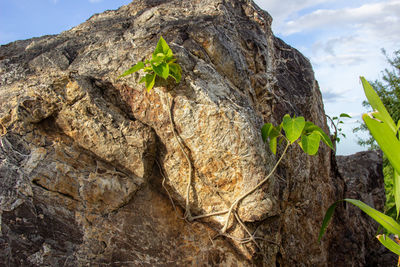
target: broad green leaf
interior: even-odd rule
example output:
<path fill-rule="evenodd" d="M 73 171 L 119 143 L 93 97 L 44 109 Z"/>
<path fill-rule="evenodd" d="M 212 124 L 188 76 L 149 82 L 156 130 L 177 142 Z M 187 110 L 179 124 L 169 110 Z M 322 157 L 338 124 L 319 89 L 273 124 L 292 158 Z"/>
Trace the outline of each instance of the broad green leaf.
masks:
<path fill-rule="evenodd" d="M 333 150 L 334 150 L 334 148 L 331 140 L 329 136 L 319 127 L 311 122 L 306 122 L 305 128 L 304 129 L 305 133 L 318 132 L 318 133 L 321 137 L 323 142 L 327 145 Z"/>
<path fill-rule="evenodd" d="M 351 118 L 351 116 L 345 113 L 341 113 L 340 116 L 340 117 L 344 117 Z"/>
<path fill-rule="evenodd" d="M 176 83 L 179 83 L 181 79 L 181 68 L 179 64 L 173 63 L 168 63 L 169 65 L 169 75 L 173 77 L 175 79 Z"/>
<path fill-rule="evenodd" d="M 390 238 L 388 236 L 384 235 L 378 235 L 377 238 L 382 244 L 383 245 L 388 249 L 394 253 L 400 256 L 400 245 L 398 244 Z"/>
<path fill-rule="evenodd" d="M 154 73 L 152 74 L 146 74 L 144 78 L 145 80 L 145 85 L 148 93 L 153 87 L 154 87 L 156 74 Z"/>
<path fill-rule="evenodd" d="M 139 62 L 135 65 L 126 71 L 121 75 L 118 78 L 118 79 L 125 76 L 129 75 L 139 70 L 144 68 L 144 63 L 141 61 Z"/>
<path fill-rule="evenodd" d="M 162 36 L 161 36 L 158 42 L 154 52 L 153 55 L 158 55 L 156 54 L 161 53 L 165 55 L 169 54 L 168 53 L 169 48 L 170 49 L 168 45 L 165 40 L 164 40 Z"/>
<path fill-rule="evenodd" d="M 152 64 L 152 67 L 154 71 L 156 74 L 164 79 L 167 79 L 169 75 L 169 67 L 167 63 L 161 63 L 160 65 L 156 66 Z"/>
<path fill-rule="evenodd" d="M 316 131 L 315 131 L 308 135 L 302 135 L 301 138 L 301 147 L 305 153 L 309 154 L 310 155 L 315 155 L 318 151 L 319 146 L 321 138 L 320 134 Z"/>
<path fill-rule="evenodd" d="M 392 218 L 374 209 L 362 202 L 358 200 L 350 199 L 345 199 L 336 202 L 329 207 L 325 215 L 319 234 L 318 241 L 320 241 L 325 232 L 328 225 L 332 217 L 334 211 L 338 203 L 345 201 L 351 203 L 359 208 L 377 222 L 383 227 L 391 233 L 395 234 L 400 235 L 400 225 Z"/>
<path fill-rule="evenodd" d="M 265 143 L 269 137 L 269 135 L 271 131 L 274 127 L 272 124 L 273 123 L 265 123 L 261 129 L 262 134 L 262 138 Z"/>
<path fill-rule="evenodd" d="M 161 53 L 159 53 L 156 55 L 153 54 L 152 59 L 150 62 L 150 64 L 156 65 L 157 66 L 161 64 L 165 59 L 165 55 Z"/>
<path fill-rule="evenodd" d="M 395 202 L 397 218 L 399 217 L 400 205 L 400 174 L 396 171 L 394 171 L 393 183 L 393 187 Z"/>
<path fill-rule="evenodd" d="M 290 115 L 286 114 L 283 118 L 283 122 L 282 123 L 285 134 L 290 143 L 294 143 L 300 136 L 302 132 L 305 125 L 305 121 L 304 117 L 295 117 L 291 118 Z"/>
<path fill-rule="evenodd" d="M 375 139 L 382 150 L 388 158 L 391 164 L 396 171 L 400 174 L 400 141 L 397 139 L 395 134 L 388 125 L 387 123 L 377 121 L 377 120 L 372 118 L 367 114 L 363 114 L 362 118 L 367 126 L 371 134 Z"/>
<path fill-rule="evenodd" d="M 169 46 L 166 54 L 166 57 L 169 58 L 173 57 L 173 53 L 171 49 L 170 50 Z"/>
<path fill-rule="evenodd" d="M 372 87 L 366 80 L 364 77 L 360 77 L 364 90 L 364 91 L 369 103 L 373 109 L 379 112 L 381 116 L 381 120 L 386 123 L 387 123 L 390 129 L 394 132 L 396 132 L 396 126 L 388 112 L 384 106 L 378 95 Z"/>
<path fill-rule="evenodd" d="M 339 117 L 335 116 L 331 119 L 333 120 L 337 120 L 338 118 Z"/>
<path fill-rule="evenodd" d="M 277 139 L 280 134 L 280 133 L 276 127 L 274 127 L 271 123 L 267 123 L 265 124 L 264 124 L 261 130 L 262 132 L 262 137 L 264 142 L 266 142 L 269 138 L 269 146 L 271 150 L 274 154 L 276 154 L 277 146 Z"/>

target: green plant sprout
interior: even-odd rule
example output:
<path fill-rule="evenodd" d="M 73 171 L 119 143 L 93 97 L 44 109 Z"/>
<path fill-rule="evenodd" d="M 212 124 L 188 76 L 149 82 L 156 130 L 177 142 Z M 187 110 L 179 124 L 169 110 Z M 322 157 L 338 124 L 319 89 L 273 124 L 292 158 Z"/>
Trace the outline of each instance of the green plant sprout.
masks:
<path fill-rule="evenodd" d="M 351 116 L 345 113 L 342 113 L 338 116 L 340 117 L 335 116 L 331 118 L 330 116 L 326 115 L 326 116 L 330 121 L 331 127 L 333 128 L 334 132 L 332 139 L 333 142 L 339 143 L 341 139 L 341 137 L 346 138 L 346 136 L 342 131 L 341 124 L 345 124 L 344 123 L 342 119 L 345 118 L 351 118 Z"/>
<path fill-rule="evenodd" d="M 400 121 L 395 124 L 379 97 L 370 84 L 366 81 L 364 77 L 360 77 L 364 90 L 366 96 L 374 112 L 363 114 L 362 117 L 371 134 L 375 139 L 380 147 L 387 157 L 394 169 L 393 183 L 397 217 L 399 216 L 400 202 L 400 144 L 399 135 Z M 358 200 L 350 199 L 345 199 L 336 202 L 329 207 L 325 215 L 320 231 L 318 239 L 320 242 L 332 217 L 337 204 L 343 201 L 348 202 L 356 206 L 371 217 L 390 233 L 400 237 L 400 224 L 390 217 L 374 209 Z M 381 234 L 376 237 L 383 245 L 391 251 L 400 256 L 400 245 L 391 239 L 388 235 Z M 396 242 L 398 240 L 396 236 L 395 238 Z M 397 266 L 400 266 L 400 260 Z"/>
<path fill-rule="evenodd" d="M 139 82 L 141 83 L 145 82 L 145 86 L 148 92 L 154 87 L 156 79 L 156 75 L 166 80 L 170 77 L 174 78 L 176 83 L 179 83 L 181 79 L 181 68 L 179 64 L 175 63 L 176 59 L 174 56 L 172 51 L 162 36 L 161 36 L 156 46 L 155 50 L 152 54 L 151 60 L 145 60 L 145 62 L 140 61 L 135 65 L 126 71 L 118 77 L 118 79 L 122 77 L 126 76 L 143 69 L 146 74 L 141 79 Z"/>

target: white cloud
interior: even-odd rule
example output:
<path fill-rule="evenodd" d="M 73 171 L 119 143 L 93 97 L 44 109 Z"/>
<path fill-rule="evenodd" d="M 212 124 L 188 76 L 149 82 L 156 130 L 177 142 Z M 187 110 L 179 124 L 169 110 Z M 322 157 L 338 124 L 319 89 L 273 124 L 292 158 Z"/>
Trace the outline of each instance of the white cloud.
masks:
<path fill-rule="evenodd" d="M 377 3 L 365 4 L 356 8 L 345 8 L 329 10 L 330 9 L 319 9 L 298 18 L 288 21 L 285 26 L 283 31 L 283 35 L 289 35 L 294 33 L 307 31 L 322 27 L 331 28 L 348 27 L 376 32 L 382 34 L 390 34 L 398 33 L 400 28 L 400 0 L 393 0 Z"/>
<path fill-rule="evenodd" d="M 263 9 L 267 11 L 268 13 L 272 15 L 274 28 L 280 32 L 281 25 L 283 25 L 285 21 L 289 19 L 295 15 L 301 10 L 323 3 L 333 1 L 331 0 L 294 0 L 290 1 L 274 0 L 256 0 L 255 2 Z"/>

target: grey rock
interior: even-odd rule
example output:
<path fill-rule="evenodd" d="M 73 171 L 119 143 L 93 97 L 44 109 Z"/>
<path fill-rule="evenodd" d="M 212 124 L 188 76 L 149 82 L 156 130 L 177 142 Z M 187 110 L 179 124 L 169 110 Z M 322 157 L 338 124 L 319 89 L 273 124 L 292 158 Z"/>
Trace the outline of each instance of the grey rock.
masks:
<path fill-rule="evenodd" d="M 343 220 L 343 224 L 339 228 L 335 230 L 337 242 L 332 249 L 336 252 L 331 261 L 342 266 L 347 266 L 349 262 L 353 262 L 353 266 L 391 266 L 395 264 L 397 260 L 395 255 L 382 246 L 377 241 L 375 237 L 379 225 L 372 219 L 355 206 L 348 204 L 340 207 L 337 213 L 338 219 Z M 382 151 L 366 151 L 347 156 L 336 156 L 338 169 L 345 182 L 345 198 L 357 199 L 380 211 L 384 210 L 385 199 L 384 178 L 382 170 Z"/>

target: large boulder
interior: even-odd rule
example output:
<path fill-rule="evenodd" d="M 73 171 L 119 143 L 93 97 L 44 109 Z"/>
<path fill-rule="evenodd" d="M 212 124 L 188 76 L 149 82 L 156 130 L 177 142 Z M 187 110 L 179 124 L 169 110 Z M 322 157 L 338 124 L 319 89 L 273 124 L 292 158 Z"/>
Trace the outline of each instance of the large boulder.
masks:
<path fill-rule="evenodd" d="M 277 160 L 262 141 L 260 129 L 264 122 L 280 123 L 283 114 L 303 116 L 328 132 L 321 95 L 309 61 L 296 50 L 274 36 L 271 31 L 271 17 L 251 1 L 195 0 L 137 0 L 117 10 L 94 15 L 86 22 L 61 34 L 14 42 L 0 47 L 0 145 L 0 197 L 1 213 L 0 262 L 10 266 L 204 266 L 328 266 L 335 257 L 335 232 L 329 231 L 320 245 L 317 238 L 324 214 L 329 205 L 344 196 L 344 182 L 334 167 L 334 156 L 327 146 L 322 145 L 317 156 L 306 156 L 298 146 L 291 146 L 275 174 L 262 186 L 238 205 L 236 218 L 231 216 L 228 230 L 224 235 L 220 231 L 227 217 L 226 213 L 194 220 L 190 217 L 226 210 L 235 199 L 266 177 Z M 149 58 L 160 36 L 166 39 L 183 69 L 181 84 L 158 84 L 148 94 L 140 83 L 138 73 L 118 80 L 117 76 L 138 61 Z M 251 232 L 257 242 L 249 242 L 247 230 Z M 332 227 L 343 227 L 340 220 L 335 220 Z M 189 189 L 189 207 L 185 203 Z"/>

